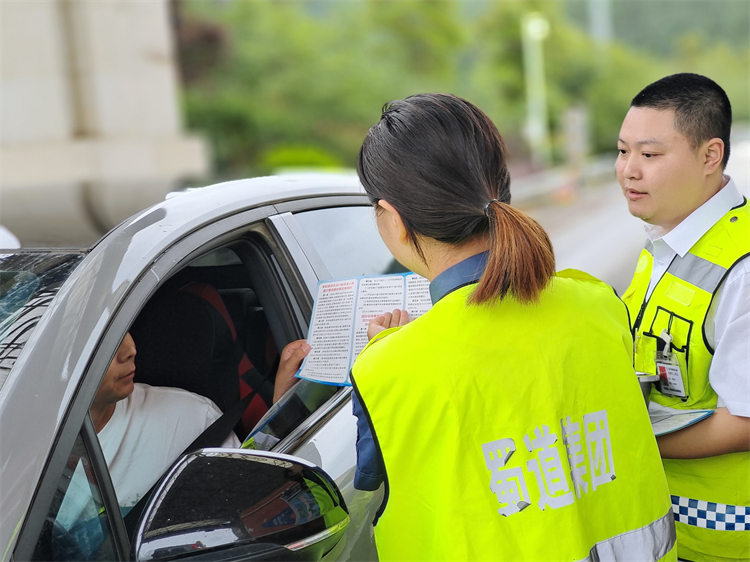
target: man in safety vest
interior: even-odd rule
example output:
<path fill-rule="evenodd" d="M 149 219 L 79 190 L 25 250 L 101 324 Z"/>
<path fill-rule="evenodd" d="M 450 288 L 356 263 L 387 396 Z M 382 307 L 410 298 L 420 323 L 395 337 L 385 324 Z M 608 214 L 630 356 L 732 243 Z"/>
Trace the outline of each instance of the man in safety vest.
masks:
<path fill-rule="evenodd" d="M 635 343 L 635 371 L 660 376 L 651 393 L 651 402 L 678 410 L 715 409 L 709 418 L 657 438 L 669 484 L 677 531 L 678 556 L 693 561 L 750 560 L 750 317 L 750 219 L 747 202 L 724 171 L 730 154 L 731 105 L 723 89 L 711 80 L 696 74 L 675 74 L 647 86 L 633 100 L 620 130 L 616 171 L 631 213 L 645 221 L 648 240 L 624 299 L 629 309 Z"/>

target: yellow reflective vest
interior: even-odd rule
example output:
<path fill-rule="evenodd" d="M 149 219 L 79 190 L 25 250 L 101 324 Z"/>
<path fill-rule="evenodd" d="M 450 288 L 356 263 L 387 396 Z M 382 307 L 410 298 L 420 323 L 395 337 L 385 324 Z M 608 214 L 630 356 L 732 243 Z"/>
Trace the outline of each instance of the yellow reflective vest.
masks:
<path fill-rule="evenodd" d="M 718 396 L 709 383 L 709 371 L 714 351 L 707 341 L 705 334 L 706 316 L 717 289 L 735 263 L 750 252 L 750 216 L 746 199 L 742 205 L 731 210 L 710 229 L 682 258 L 677 255 L 654 288 L 650 297 L 646 300 L 653 264 L 652 248 L 650 242 L 641 254 L 634 277 L 623 298 L 630 311 L 635 341 L 635 370 L 655 374 L 655 353 L 666 346 L 660 336 L 665 328 L 671 336 L 670 351 L 678 361 L 686 395 L 685 399 L 660 392 L 659 387 L 651 391 L 651 401 L 677 409 L 716 408 Z M 696 562 L 750 560 L 750 452 L 741 452 L 699 459 L 664 459 L 663 463 L 668 479 L 676 522 L 679 556 Z"/>
<path fill-rule="evenodd" d="M 385 469 L 385 497 L 376 521 L 375 538 L 380 560 L 675 560 L 674 531 L 667 486 L 653 433 L 632 367 L 632 343 L 626 309 L 609 287 L 580 272 L 560 272 L 534 306 L 521 305 L 509 298 L 489 307 L 466 304 L 476 285 L 462 287 L 442 298 L 429 312 L 404 327 L 386 331 L 386 338 L 373 340 L 355 362 L 351 375 L 373 432 Z"/>

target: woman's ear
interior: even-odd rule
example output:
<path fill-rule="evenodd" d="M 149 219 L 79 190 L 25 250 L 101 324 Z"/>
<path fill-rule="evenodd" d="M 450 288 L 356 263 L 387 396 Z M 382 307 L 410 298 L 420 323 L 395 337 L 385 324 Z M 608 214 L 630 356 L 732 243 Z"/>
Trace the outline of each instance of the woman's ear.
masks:
<path fill-rule="evenodd" d="M 393 238 L 402 244 L 409 244 L 409 235 L 402 218 L 397 210 L 390 203 L 381 198 L 378 202 L 382 214 L 378 220 L 382 220 L 393 236 Z"/>

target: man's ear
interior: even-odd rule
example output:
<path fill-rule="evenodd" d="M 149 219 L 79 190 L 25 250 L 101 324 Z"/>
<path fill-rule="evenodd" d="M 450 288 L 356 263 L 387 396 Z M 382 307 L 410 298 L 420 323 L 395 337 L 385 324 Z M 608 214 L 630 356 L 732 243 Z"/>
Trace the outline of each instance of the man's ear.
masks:
<path fill-rule="evenodd" d="M 391 222 L 398 241 L 403 244 L 407 244 L 409 241 L 409 235 L 402 218 L 397 210 L 390 203 L 383 199 L 379 199 L 378 204 L 387 215 L 385 219 Z"/>
<path fill-rule="evenodd" d="M 721 167 L 724 155 L 724 141 L 718 138 L 714 138 L 707 141 L 704 147 L 704 151 L 705 158 L 704 165 L 704 169 L 707 175 L 713 174 L 718 168 L 721 173 Z"/>

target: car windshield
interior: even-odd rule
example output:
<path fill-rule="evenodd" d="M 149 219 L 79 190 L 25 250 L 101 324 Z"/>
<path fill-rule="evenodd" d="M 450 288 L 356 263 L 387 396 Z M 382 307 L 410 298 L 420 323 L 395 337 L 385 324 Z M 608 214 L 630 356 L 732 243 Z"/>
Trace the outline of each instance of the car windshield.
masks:
<path fill-rule="evenodd" d="M 37 251 L 25 251 L 11 254 L 0 254 L 0 390 L 4 384 L 12 368 L 42 315 L 66 279 L 85 256 L 83 252 Z"/>

